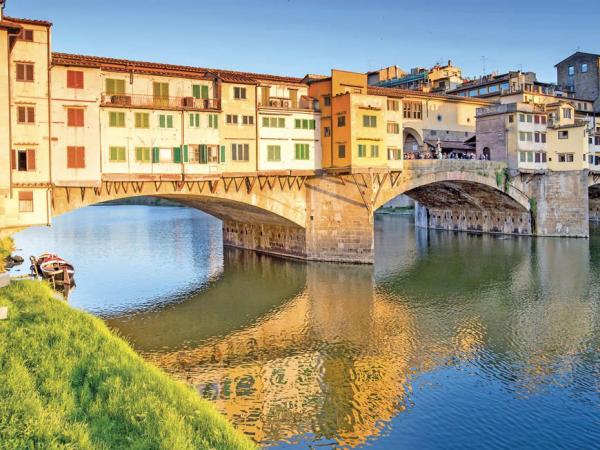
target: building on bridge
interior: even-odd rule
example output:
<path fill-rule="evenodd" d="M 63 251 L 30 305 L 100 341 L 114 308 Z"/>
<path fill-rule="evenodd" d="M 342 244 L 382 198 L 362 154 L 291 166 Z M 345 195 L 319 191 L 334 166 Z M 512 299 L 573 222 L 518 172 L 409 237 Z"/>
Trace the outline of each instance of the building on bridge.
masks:
<path fill-rule="evenodd" d="M 0 96 L 3 106 L 0 111 L 0 228 L 50 223 L 53 212 L 51 189 L 60 187 L 98 188 L 103 182 L 154 181 L 189 182 L 239 174 L 293 174 L 308 176 L 331 170 L 402 170 L 403 152 L 427 150 L 426 140 L 463 141 L 474 137 L 476 108 L 487 105 L 487 101 L 367 85 L 367 75 L 334 70 L 330 77 L 314 76 L 299 78 L 51 52 L 51 22 L 3 17 L 0 21 L 0 58 L 8 63 L 8 71 L 0 73 Z"/>
<path fill-rule="evenodd" d="M 568 92 L 573 94 L 575 97 L 591 101 L 593 102 L 595 112 L 600 113 L 600 54 L 586 53 L 578 51 L 563 60 L 555 65 L 557 72 L 557 81 L 559 85 Z"/>

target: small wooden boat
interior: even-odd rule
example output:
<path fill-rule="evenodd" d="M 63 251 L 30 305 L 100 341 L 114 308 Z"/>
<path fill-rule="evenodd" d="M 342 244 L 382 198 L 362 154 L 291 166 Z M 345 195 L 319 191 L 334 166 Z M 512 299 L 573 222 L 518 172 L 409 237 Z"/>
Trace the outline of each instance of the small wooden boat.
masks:
<path fill-rule="evenodd" d="M 57 255 L 49 253 L 44 253 L 37 258 L 31 257 L 32 264 L 31 269 L 34 275 L 43 277 L 45 279 L 51 280 L 54 284 L 65 285 L 69 285 L 73 283 L 73 276 L 75 272 L 73 265 L 63 259 Z"/>

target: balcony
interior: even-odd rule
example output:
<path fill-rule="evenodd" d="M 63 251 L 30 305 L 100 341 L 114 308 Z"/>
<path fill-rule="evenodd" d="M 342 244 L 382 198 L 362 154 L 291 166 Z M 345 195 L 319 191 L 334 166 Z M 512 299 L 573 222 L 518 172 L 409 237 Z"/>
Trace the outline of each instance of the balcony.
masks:
<path fill-rule="evenodd" d="M 102 93 L 101 98 L 101 106 L 114 107 L 159 109 L 176 110 L 220 110 L 220 99 L 199 99 L 192 97 L 159 97 L 151 95 L 133 94 L 112 94 Z"/>

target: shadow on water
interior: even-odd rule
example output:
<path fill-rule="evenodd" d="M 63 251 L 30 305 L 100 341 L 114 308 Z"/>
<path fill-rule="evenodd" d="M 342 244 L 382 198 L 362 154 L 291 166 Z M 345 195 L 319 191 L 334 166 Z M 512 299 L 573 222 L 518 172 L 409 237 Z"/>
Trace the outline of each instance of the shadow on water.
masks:
<path fill-rule="evenodd" d="M 113 214 L 130 226 L 87 228 L 99 219 L 95 210 L 78 221 L 55 224 L 54 238 L 38 237 L 43 243 L 54 242 L 79 259 L 76 264 L 91 264 L 101 254 L 103 268 L 118 258 L 136 255 L 136 264 L 122 263 L 114 277 L 123 293 L 87 274 L 79 278 L 76 305 L 102 314 L 145 358 L 194 386 L 239 428 L 262 444 L 283 447 L 351 447 L 370 445 L 379 448 L 465 448 L 493 443 L 498 447 L 527 447 L 532 441 L 543 448 L 587 448 L 600 441 L 600 331 L 599 327 L 600 233 L 587 240 L 512 238 L 414 229 L 410 218 L 386 216 L 375 221 L 376 259 L 375 267 L 288 261 L 220 247 L 219 222 L 180 207 L 150 212 L 124 207 Z M 96 251 L 99 244 L 92 230 L 101 233 L 103 249 Z M 157 263 L 161 264 L 159 273 L 152 271 Z"/>

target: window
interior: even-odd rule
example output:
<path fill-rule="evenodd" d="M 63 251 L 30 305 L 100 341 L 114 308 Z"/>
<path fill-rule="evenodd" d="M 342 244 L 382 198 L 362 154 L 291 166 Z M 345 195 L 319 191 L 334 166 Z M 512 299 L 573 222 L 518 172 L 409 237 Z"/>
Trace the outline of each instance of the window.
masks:
<path fill-rule="evenodd" d="M 173 128 L 173 116 L 171 115 L 160 114 L 159 117 L 159 128 Z"/>
<path fill-rule="evenodd" d="M 368 127 L 375 128 L 377 125 L 377 118 L 376 116 L 368 115 L 363 115 L 363 125 L 364 127 Z"/>
<path fill-rule="evenodd" d="M 324 132 L 324 136 L 327 137 L 331 136 L 331 131 L 330 127 L 325 127 L 323 128 Z"/>
<path fill-rule="evenodd" d="M 22 41 L 33 42 L 34 40 L 34 30 L 28 29 L 22 29 L 20 33 L 17 35 L 17 39 Z"/>
<path fill-rule="evenodd" d="M 206 85 L 193 85 L 192 88 L 192 96 L 197 99 L 208 99 L 209 97 L 209 87 Z"/>
<path fill-rule="evenodd" d="M 539 132 L 535 132 L 534 135 L 534 142 L 539 143 L 541 142 L 541 133 Z"/>
<path fill-rule="evenodd" d="M 408 101 L 403 103 L 403 117 L 406 119 L 418 119 L 418 120 L 422 119 L 422 102 L 412 102 Z"/>
<path fill-rule="evenodd" d="M 25 124 L 30 123 L 35 123 L 35 108 L 31 106 L 18 106 L 17 109 L 18 114 L 17 115 L 17 123 Z"/>
<path fill-rule="evenodd" d="M 238 122 L 238 116 L 236 115 L 232 115 L 228 114 L 227 116 L 226 114 L 226 123 L 229 124 L 237 124 Z"/>
<path fill-rule="evenodd" d="M 218 114 L 209 114 L 208 119 L 209 117 L 209 128 L 218 128 Z"/>
<path fill-rule="evenodd" d="M 190 121 L 189 126 L 193 128 L 199 128 L 200 126 L 200 114 L 198 113 L 192 113 L 189 115 Z"/>
<path fill-rule="evenodd" d="M 495 84 L 497 85 L 490 85 L 489 88 L 489 93 L 496 93 L 500 91 L 499 85 Z"/>
<path fill-rule="evenodd" d="M 125 94 L 125 80 L 121 79 L 113 79 L 107 78 L 105 81 L 105 86 L 106 94 L 110 95 L 114 95 Z"/>
<path fill-rule="evenodd" d="M 543 115 L 539 118 L 541 119 L 541 124 L 545 124 L 547 123 L 547 119 L 545 115 Z"/>
<path fill-rule="evenodd" d="M 281 161 L 281 147 L 278 145 L 270 145 L 268 146 L 267 147 L 267 157 L 268 161 Z"/>
<path fill-rule="evenodd" d="M 402 154 L 400 149 L 396 147 L 388 147 L 388 160 L 401 160 L 402 158 Z"/>
<path fill-rule="evenodd" d="M 207 151 L 207 159 L 208 163 L 219 163 L 219 147 L 215 145 L 208 145 L 207 147 L 206 145 Z"/>
<path fill-rule="evenodd" d="M 587 73 L 588 71 L 588 64 L 586 63 L 582 63 L 581 66 L 581 72 L 583 73 Z"/>
<path fill-rule="evenodd" d="M 110 112 L 109 113 L 109 127 L 125 127 L 125 113 L 123 112 L 118 112 L 112 111 Z"/>
<path fill-rule="evenodd" d="M 285 118 L 279 117 L 263 117 L 262 120 L 262 127 L 279 128 L 285 128 Z"/>
<path fill-rule="evenodd" d="M 390 111 L 399 111 L 399 101 L 397 100 L 388 99 L 387 102 L 387 109 Z"/>
<path fill-rule="evenodd" d="M 307 143 L 296 143 L 295 146 L 295 159 L 298 160 L 308 160 L 309 158 L 309 144 Z"/>
<path fill-rule="evenodd" d="M 346 123 L 344 114 L 340 116 L 338 116 L 337 121 L 337 126 L 340 127 L 344 127 Z"/>
<path fill-rule="evenodd" d="M 76 169 L 85 168 L 85 150 L 83 146 L 67 146 L 67 168 L 71 168 Z"/>
<path fill-rule="evenodd" d="M 246 88 L 242 87 L 234 87 L 234 99 L 246 99 Z"/>
<path fill-rule="evenodd" d="M 358 144 L 358 157 L 366 157 L 366 145 L 362 144 Z"/>
<path fill-rule="evenodd" d="M 519 140 L 523 142 L 532 142 L 533 140 L 533 133 L 531 132 L 521 132 L 523 131 L 519 132 Z"/>
<path fill-rule="evenodd" d="M 249 161 L 249 144 L 231 144 L 232 156 L 232 161 Z"/>
<path fill-rule="evenodd" d="M 33 203 L 33 191 L 20 191 L 18 196 L 19 200 L 19 212 L 34 212 Z"/>
<path fill-rule="evenodd" d="M 540 124 L 540 122 L 541 120 L 539 115 L 535 115 L 534 118 L 534 123 L 536 124 Z"/>
<path fill-rule="evenodd" d="M 476 97 L 478 94 L 478 90 L 476 89 L 474 89 L 469 91 L 469 97 Z"/>
<path fill-rule="evenodd" d="M 562 162 L 566 163 L 573 162 L 574 160 L 574 154 L 570 153 L 559 153 L 558 156 L 558 162 Z"/>
<path fill-rule="evenodd" d="M 16 63 L 16 80 L 26 82 L 34 82 L 34 64 L 28 63 Z"/>
<path fill-rule="evenodd" d="M 567 108 L 563 108 L 563 118 L 567 119 L 571 119 L 572 115 L 571 114 L 571 109 Z"/>
<path fill-rule="evenodd" d="M 294 124 L 296 129 L 315 129 L 315 120 L 313 119 L 295 119 Z"/>
<path fill-rule="evenodd" d="M 26 150 L 13 150 L 11 154 L 11 169 L 19 171 L 35 171 L 36 165 L 35 150 L 31 149 Z"/>
<path fill-rule="evenodd" d="M 149 129 L 149 113 L 136 112 L 134 118 L 135 116 L 135 128 Z"/>
<path fill-rule="evenodd" d="M 109 161 L 112 162 L 125 162 L 126 160 L 126 147 L 122 146 L 110 146 L 109 149 Z"/>
<path fill-rule="evenodd" d="M 370 156 L 373 158 L 375 158 L 379 156 L 379 146 L 377 145 L 371 145 L 371 151 Z"/>
<path fill-rule="evenodd" d="M 519 122 L 524 123 L 525 121 L 525 114 L 521 114 L 523 113 L 519 114 Z"/>
<path fill-rule="evenodd" d="M 151 161 L 151 151 L 150 147 L 135 147 L 135 158 L 136 162 L 141 163 L 150 163 Z"/>
<path fill-rule="evenodd" d="M 569 76 L 573 76 L 575 72 L 575 67 L 571 65 L 572 66 L 568 66 L 568 74 Z"/>
<path fill-rule="evenodd" d="M 514 116 L 515 115 L 511 114 L 509 116 L 508 114 L 508 119 L 509 123 L 514 123 Z"/>
<path fill-rule="evenodd" d="M 569 135 L 568 130 L 560 130 L 558 133 L 558 139 L 568 139 Z"/>
<path fill-rule="evenodd" d="M 84 127 L 84 108 L 67 108 L 67 127 Z"/>
<path fill-rule="evenodd" d="M 339 144 L 338 147 L 338 158 L 345 158 L 346 154 L 345 144 Z"/>
<path fill-rule="evenodd" d="M 399 129 L 400 131 L 399 124 L 396 122 L 388 122 L 387 125 L 387 132 L 390 134 L 399 134 Z"/>
<path fill-rule="evenodd" d="M 81 89 L 84 88 L 84 75 L 83 71 L 67 70 L 67 88 Z"/>
<path fill-rule="evenodd" d="M 527 123 L 532 123 L 533 119 L 532 115 L 527 113 L 526 118 Z"/>
<path fill-rule="evenodd" d="M 330 106 L 331 104 L 331 97 L 328 95 L 324 96 L 323 95 L 323 100 L 324 106 Z"/>
<path fill-rule="evenodd" d="M 242 118 L 242 124 L 245 125 L 253 125 L 254 123 L 254 116 L 248 115 L 243 115 Z"/>

